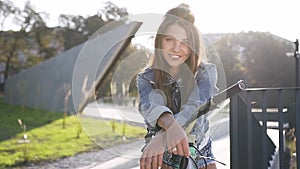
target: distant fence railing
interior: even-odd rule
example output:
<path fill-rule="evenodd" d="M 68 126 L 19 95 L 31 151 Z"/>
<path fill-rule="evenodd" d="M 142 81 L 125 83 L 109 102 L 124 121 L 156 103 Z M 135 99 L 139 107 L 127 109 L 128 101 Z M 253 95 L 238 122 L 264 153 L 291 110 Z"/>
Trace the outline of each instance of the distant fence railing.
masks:
<path fill-rule="evenodd" d="M 300 88 L 250 88 L 244 92 L 231 98 L 230 107 L 230 129 L 231 169 L 241 169 L 239 168 L 247 169 L 266 169 L 271 166 L 270 161 L 274 160 L 275 150 L 276 152 L 276 146 L 267 134 L 267 130 L 271 128 L 278 130 L 278 139 L 279 141 L 278 146 L 279 164 L 278 168 L 283 169 L 289 168 L 289 160 L 285 142 L 285 131 L 291 128 L 295 129 L 294 137 L 299 138 L 300 122 Z M 296 139 L 296 163 L 300 165 L 299 158 L 299 147 L 300 139 Z M 296 169 L 300 169 L 299 165 Z M 272 165 L 277 165 L 273 163 Z"/>

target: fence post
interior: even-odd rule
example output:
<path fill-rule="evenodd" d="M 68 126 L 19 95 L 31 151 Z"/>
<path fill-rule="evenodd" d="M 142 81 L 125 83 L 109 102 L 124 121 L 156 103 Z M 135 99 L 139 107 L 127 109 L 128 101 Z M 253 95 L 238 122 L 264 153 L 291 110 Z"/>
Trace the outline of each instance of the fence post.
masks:
<path fill-rule="evenodd" d="M 253 168 L 253 140 L 252 142 L 253 138 L 253 127 L 251 121 L 253 121 L 252 112 L 251 99 L 252 101 L 251 96 L 251 92 L 249 91 L 247 91 L 247 117 L 248 121 L 247 125 L 247 129 L 248 135 L 247 133 L 248 145 L 247 146 L 248 150 L 247 148 L 248 154 L 248 168 L 251 169 Z"/>
<path fill-rule="evenodd" d="M 269 164 L 271 157 L 275 150 L 275 145 L 266 133 L 266 126 L 261 126 L 258 120 L 253 116 L 252 109 L 250 93 L 248 90 L 246 93 L 248 95 L 246 98 L 247 100 L 242 99 L 240 95 L 232 96 L 230 103 L 230 140 L 230 159 L 231 169 L 251 169 L 255 168 L 260 169 L 267 169 Z M 266 110 L 266 100 L 264 100 L 263 106 Z M 266 116 L 265 119 L 265 123 L 266 123 Z"/>
<path fill-rule="evenodd" d="M 262 111 L 262 142 L 263 147 L 262 145 L 263 160 L 264 164 L 263 162 L 263 168 L 267 168 L 267 163 L 264 162 L 267 161 L 268 161 L 268 155 L 267 157 L 268 151 L 268 146 L 266 146 L 267 144 L 267 137 L 265 137 L 267 134 L 267 114 L 268 116 L 267 111 L 267 98 L 266 94 L 267 92 L 266 90 L 262 90 L 261 97 L 262 103 L 261 107 Z"/>
<path fill-rule="evenodd" d="M 229 120 L 230 124 L 230 163 L 231 169 L 237 169 L 239 168 L 238 161 L 239 163 L 238 152 L 238 115 L 238 111 L 237 104 L 238 106 L 237 99 L 237 95 L 235 95 L 231 98 L 230 99 L 230 112 L 229 116 L 230 116 Z"/>
<path fill-rule="evenodd" d="M 297 87 L 296 92 L 296 113 L 295 111 L 296 115 L 296 120 L 295 124 L 296 126 L 295 130 L 296 138 L 296 151 L 297 165 L 297 169 L 300 169 L 300 91 Z"/>
<path fill-rule="evenodd" d="M 279 156 L 280 156 L 279 160 L 280 168 L 286 168 L 285 163 L 286 159 L 285 158 L 284 152 L 285 153 L 284 147 L 285 145 L 284 141 L 283 122 L 284 124 L 283 117 L 283 97 L 283 92 L 282 90 L 278 90 L 278 121 L 279 137 Z"/>

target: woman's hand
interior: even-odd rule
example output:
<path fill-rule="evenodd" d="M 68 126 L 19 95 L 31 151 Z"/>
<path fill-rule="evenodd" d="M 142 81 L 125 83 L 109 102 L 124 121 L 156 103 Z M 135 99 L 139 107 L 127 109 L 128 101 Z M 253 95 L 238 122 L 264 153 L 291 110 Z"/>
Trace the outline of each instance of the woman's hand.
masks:
<path fill-rule="evenodd" d="M 158 120 L 158 125 L 163 128 L 166 133 L 166 144 L 169 151 L 171 153 L 182 156 L 189 157 L 189 152 L 188 139 L 184 130 L 176 121 L 174 117 L 171 113 L 166 112 L 161 115 Z"/>
<path fill-rule="evenodd" d="M 142 155 L 140 159 L 140 169 L 157 169 L 163 166 L 162 165 L 163 154 L 165 150 L 166 146 L 166 133 L 163 131 L 159 131 L 155 136 L 150 142 L 144 149 Z"/>
<path fill-rule="evenodd" d="M 182 156 L 189 157 L 190 153 L 189 150 L 188 139 L 185 132 L 181 126 L 175 121 L 170 127 L 165 130 L 166 134 L 166 138 L 167 146 L 169 153 L 171 153 Z"/>
<path fill-rule="evenodd" d="M 166 148 L 167 148 L 169 152 L 178 155 L 182 156 L 189 157 L 190 153 L 189 150 L 188 139 L 183 128 L 177 123 L 172 114 L 168 113 L 163 113 L 165 114 L 161 115 L 158 121 L 158 125 L 164 129 L 159 132 L 155 135 L 155 136 L 145 148 L 140 159 L 140 168 L 143 169 L 156 169 L 162 166 L 162 164 L 163 154 Z"/>

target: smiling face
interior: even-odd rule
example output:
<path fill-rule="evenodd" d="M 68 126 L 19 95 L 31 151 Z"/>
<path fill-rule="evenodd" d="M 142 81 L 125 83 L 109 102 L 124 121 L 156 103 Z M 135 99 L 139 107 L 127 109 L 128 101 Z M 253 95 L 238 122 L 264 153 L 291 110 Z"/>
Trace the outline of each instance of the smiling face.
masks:
<path fill-rule="evenodd" d="M 176 68 L 183 63 L 190 57 L 191 51 L 190 51 L 188 38 L 186 30 L 181 26 L 178 24 L 173 24 L 169 26 L 168 26 L 163 36 L 162 35 L 161 43 L 162 55 L 165 61 L 169 64 L 171 68 Z"/>

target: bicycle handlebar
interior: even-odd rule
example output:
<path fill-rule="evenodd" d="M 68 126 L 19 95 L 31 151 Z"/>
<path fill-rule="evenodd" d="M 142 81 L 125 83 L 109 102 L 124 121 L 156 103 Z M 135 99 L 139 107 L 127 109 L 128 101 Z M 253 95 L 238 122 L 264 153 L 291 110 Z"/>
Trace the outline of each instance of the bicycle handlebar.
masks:
<path fill-rule="evenodd" d="M 190 123 L 198 118 L 202 115 L 206 114 L 207 113 L 212 109 L 218 108 L 215 106 L 223 101 L 241 92 L 246 90 L 246 85 L 245 81 L 241 80 L 238 81 L 238 82 L 227 88 L 211 98 L 212 99 L 209 99 L 207 103 L 200 105 L 195 111 L 199 113 L 197 113 L 194 114 L 194 117 L 192 116 L 189 121 L 186 122 L 186 125 L 190 124 Z M 196 117 L 195 115 L 196 114 Z"/>
<path fill-rule="evenodd" d="M 189 121 L 185 123 L 187 125 L 185 131 L 186 133 L 190 133 L 194 124 L 195 123 L 197 118 L 207 113 L 212 109 L 214 109 L 218 107 L 216 105 L 221 103 L 223 101 L 241 92 L 246 90 L 246 84 L 243 80 L 239 80 L 238 82 L 231 86 L 227 88 L 210 99 L 209 99 L 207 103 L 204 104 L 199 106 L 197 110 L 196 108 L 196 116 L 193 114 L 195 117 L 192 116 Z M 180 169 L 186 169 L 188 165 L 188 158 L 183 157 L 180 164 Z M 220 163 L 224 165 L 226 165 L 226 164 L 216 160 L 217 159 L 211 159 L 213 160 Z M 204 158 L 205 162 L 208 157 L 202 156 L 200 157 L 203 158 Z M 198 165 L 195 162 L 196 166 Z M 197 148 L 195 149 L 199 151 Z"/>
<path fill-rule="evenodd" d="M 245 81 L 241 80 L 238 81 L 238 82 L 224 90 L 216 95 L 211 99 L 214 104 L 218 104 L 227 99 L 241 92 L 246 90 L 246 85 Z"/>

